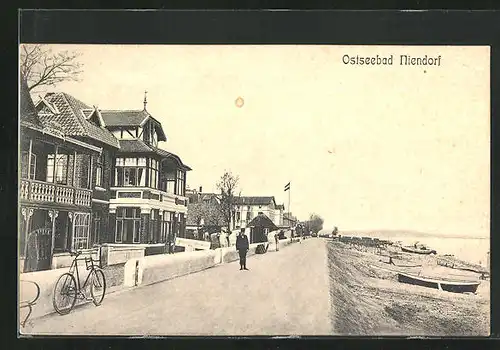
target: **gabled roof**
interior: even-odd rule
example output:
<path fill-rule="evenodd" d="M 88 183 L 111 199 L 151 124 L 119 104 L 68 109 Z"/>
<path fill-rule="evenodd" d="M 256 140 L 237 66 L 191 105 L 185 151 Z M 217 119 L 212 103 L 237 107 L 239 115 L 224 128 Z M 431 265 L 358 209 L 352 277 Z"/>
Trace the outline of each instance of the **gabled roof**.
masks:
<path fill-rule="evenodd" d="M 56 123 L 60 125 L 66 135 L 83 137 L 92 139 L 116 148 L 120 147 L 118 140 L 106 129 L 93 124 L 87 120 L 89 110 L 96 109 L 91 107 L 67 93 L 62 92 L 60 93 L 47 93 L 36 105 L 40 121 L 44 124 Z"/>
<path fill-rule="evenodd" d="M 164 158 L 174 159 L 181 167 L 188 171 L 193 169 L 183 163 L 179 156 L 175 155 L 175 154 L 159 148 L 149 145 L 140 139 L 135 139 L 133 140 L 120 140 L 120 153 L 124 152 L 129 153 L 145 153 L 152 154 L 150 153 L 156 154 Z"/>
<path fill-rule="evenodd" d="M 218 195 L 214 193 L 200 193 L 200 201 L 207 201 L 214 200 L 214 199 L 219 203 L 220 203 L 220 199 L 219 195 Z"/>
<path fill-rule="evenodd" d="M 103 119 L 109 129 L 113 129 L 121 127 L 142 127 L 149 120 L 151 120 L 155 126 L 159 141 L 166 141 L 166 136 L 164 132 L 160 122 L 151 116 L 151 114 L 144 109 L 142 110 L 104 110 L 100 111 Z"/>
<path fill-rule="evenodd" d="M 101 113 L 108 127 L 127 126 L 142 126 L 144 122 L 148 119 L 150 115 L 144 110 L 102 110 Z"/>
<path fill-rule="evenodd" d="M 272 231 L 279 229 L 278 228 L 266 215 L 262 213 L 258 215 L 247 224 L 247 227 L 254 227 L 269 228 L 271 232 Z"/>
<path fill-rule="evenodd" d="M 269 205 L 273 203 L 275 204 L 275 201 L 274 196 L 240 196 L 242 197 L 237 197 L 235 198 L 236 204 L 241 205 Z"/>

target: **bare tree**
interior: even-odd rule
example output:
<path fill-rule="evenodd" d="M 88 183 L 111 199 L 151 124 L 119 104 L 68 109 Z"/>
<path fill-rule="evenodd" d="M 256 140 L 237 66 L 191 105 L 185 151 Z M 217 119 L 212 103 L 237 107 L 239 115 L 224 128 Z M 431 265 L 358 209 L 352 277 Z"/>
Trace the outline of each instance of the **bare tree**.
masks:
<path fill-rule="evenodd" d="M 322 217 L 320 215 L 313 213 L 310 216 L 309 220 L 306 222 L 306 226 L 308 230 L 311 230 L 316 233 L 323 229 L 323 225 L 324 221 Z"/>
<path fill-rule="evenodd" d="M 77 81 L 82 70 L 83 64 L 77 61 L 81 53 L 74 51 L 64 51 L 53 53 L 51 49 L 44 45 L 34 44 L 23 44 L 20 48 L 20 69 L 21 75 L 27 84 L 29 91 L 45 86 L 54 86 L 60 82 L 72 80 Z"/>
<path fill-rule="evenodd" d="M 235 207 L 237 203 L 236 198 L 238 197 L 235 195 L 239 182 L 239 177 L 234 175 L 229 171 L 225 171 L 225 172 L 217 184 L 217 188 L 220 192 L 220 208 L 223 219 L 227 229 L 229 235 L 231 231 L 231 222 L 234 222 L 235 211 Z"/>
<path fill-rule="evenodd" d="M 188 215 L 194 223 L 198 226 L 200 226 L 203 219 L 204 226 L 220 226 L 225 225 L 225 222 L 218 204 L 211 202 L 199 202 L 195 203 L 190 203 L 188 206 Z"/>

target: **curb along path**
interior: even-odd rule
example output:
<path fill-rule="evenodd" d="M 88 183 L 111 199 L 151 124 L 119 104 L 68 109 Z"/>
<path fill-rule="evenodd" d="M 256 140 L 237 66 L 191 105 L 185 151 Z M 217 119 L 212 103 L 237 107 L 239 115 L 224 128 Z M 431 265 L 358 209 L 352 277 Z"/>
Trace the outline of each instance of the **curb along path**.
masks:
<path fill-rule="evenodd" d="M 82 306 L 66 316 L 52 315 L 34 321 L 34 326 L 24 334 L 97 335 L 292 335 L 330 335 L 331 329 L 328 313 L 330 309 L 325 242 L 321 239 L 308 239 L 299 244 L 293 244 L 277 252 L 271 251 L 265 254 L 252 256 L 248 262 L 249 271 L 240 271 L 238 262 L 225 264 L 193 274 L 108 295 L 101 306 L 96 307 L 92 305 Z"/>

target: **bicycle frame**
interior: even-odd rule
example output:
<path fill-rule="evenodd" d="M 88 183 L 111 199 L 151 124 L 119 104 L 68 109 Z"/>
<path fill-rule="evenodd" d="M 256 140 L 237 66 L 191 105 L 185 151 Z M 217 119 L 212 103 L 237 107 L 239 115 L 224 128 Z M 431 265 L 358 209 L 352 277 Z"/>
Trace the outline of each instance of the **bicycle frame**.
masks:
<path fill-rule="evenodd" d="M 92 271 L 100 266 L 95 265 L 92 257 L 87 257 L 79 258 L 77 255 L 74 259 L 70 267 L 69 272 L 71 275 L 75 276 L 77 287 L 78 299 L 84 299 L 87 297 L 83 291 L 86 287 L 92 274 Z M 90 271 L 85 280 L 82 286 L 80 280 L 80 276 L 78 266 L 78 261 L 85 261 L 87 266 L 87 270 L 91 270 Z"/>

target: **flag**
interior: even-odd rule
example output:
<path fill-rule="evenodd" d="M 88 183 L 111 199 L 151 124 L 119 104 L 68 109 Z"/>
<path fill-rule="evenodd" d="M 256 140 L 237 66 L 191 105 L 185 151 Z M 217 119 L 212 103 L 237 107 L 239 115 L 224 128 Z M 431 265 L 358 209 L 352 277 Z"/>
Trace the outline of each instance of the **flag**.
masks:
<path fill-rule="evenodd" d="M 289 183 L 285 185 L 284 191 L 286 191 L 290 190 L 290 181 Z"/>

